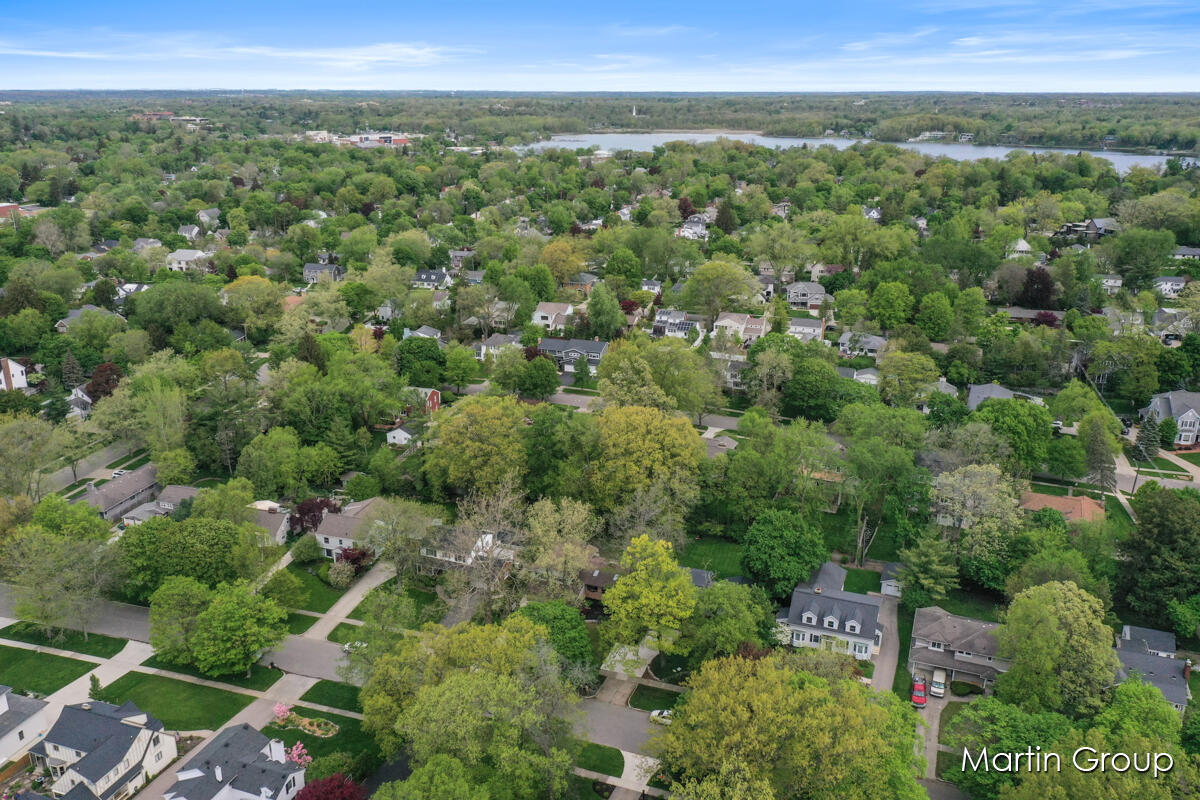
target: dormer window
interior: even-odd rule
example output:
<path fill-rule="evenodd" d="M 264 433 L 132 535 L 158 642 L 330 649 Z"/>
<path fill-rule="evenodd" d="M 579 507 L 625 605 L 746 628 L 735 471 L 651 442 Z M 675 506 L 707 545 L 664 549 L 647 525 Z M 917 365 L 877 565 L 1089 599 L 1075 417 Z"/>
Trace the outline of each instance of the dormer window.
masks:
<path fill-rule="evenodd" d="M 859 633 L 859 625 L 854 622 L 849 622 L 846 627 L 847 633 Z"/>
<path fill-rule="evenodd" d="M 944 650 L 944 644 L 940 642 L 930 641 L 929 647 L 931 650 L 940 651 Z"/>
<path fill-rule="evenodd" d="M 802 622 L 807 625 L 816 625 L 816 616 L 810 613 L 807 613 L 802 616 Z"/>
<path fill-rule="evenodd" d="M 824 627 L 831 629 L 837 629 L 837 622 L 836 618 L 832 617 L 826 617 L 824 621 Z"/>

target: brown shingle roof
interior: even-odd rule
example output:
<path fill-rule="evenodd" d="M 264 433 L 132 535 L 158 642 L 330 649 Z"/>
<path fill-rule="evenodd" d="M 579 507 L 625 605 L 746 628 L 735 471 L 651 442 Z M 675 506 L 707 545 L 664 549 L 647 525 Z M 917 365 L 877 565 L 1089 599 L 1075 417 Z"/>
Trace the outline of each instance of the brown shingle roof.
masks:
<path fill-rule="evenodd" d="M 1021 494 L 1020 504 L 1021 508 L 1031 511 L 1037 511 L 1046 508 L 1051 508 L 1061 512 L 1068 522 L 1079 521 L 1092 521 L 1105 518 L 1105 510 L 1103 504 L 1087 496 L 1055 496 L 1028 491 Z"/>

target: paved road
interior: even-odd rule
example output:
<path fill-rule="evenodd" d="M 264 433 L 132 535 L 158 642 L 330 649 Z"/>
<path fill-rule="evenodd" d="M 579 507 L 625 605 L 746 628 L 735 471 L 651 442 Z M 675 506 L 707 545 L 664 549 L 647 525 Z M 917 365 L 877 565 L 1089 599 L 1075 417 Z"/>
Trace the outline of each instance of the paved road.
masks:
<path fill-rule="evenodd" d="M 926 789 L 931 800 L 969 800 L 968 796 L 952 784 L 934 779 L 919 779 L 918 782 Z"/>
<path fill-rule="evenodd" d="M 579 707 L 583 714 L 575 722 L 576 734 L 593 742 L 606 745 L 630 752 L 645 753 L 645 745 L 651 734 L 651 723 L 647 712 L 623 706 L 618 706 L 596 699 L 586 699 L 581 702 Z"/>
<path fill-rule="evenodd" d="M 322 679 L 337 681 L 343 680 L 338 670 L 343 658 L 341 646 L 337 643 L 298 636 L 289 636 L 279 648 L 267 652 L 259 662 L 264 664 L 273 662 L 280 668 L 287 672 Z"/>
<path fill-rule="evenodd" d="M 143 642 L 149 641 L 149 631 L 148 608 L 128 604 L 102 600 L 97 603 L 95 617 L 89 631 Z M 11 587 L 0 582 L 0 617 L 15 617 Z"/>
<path fill-rule="evenodd" d="M 86 457 L 78 464 L 76 473 L 82 478 L 123 456 L 132 451 L 132 446 L 126 443 L 120 442 L 110 445 Z M 43 491 L 48 492 L 55 491 L 72 484 L 76 479 L 69 465 L 43 478 Z"/>

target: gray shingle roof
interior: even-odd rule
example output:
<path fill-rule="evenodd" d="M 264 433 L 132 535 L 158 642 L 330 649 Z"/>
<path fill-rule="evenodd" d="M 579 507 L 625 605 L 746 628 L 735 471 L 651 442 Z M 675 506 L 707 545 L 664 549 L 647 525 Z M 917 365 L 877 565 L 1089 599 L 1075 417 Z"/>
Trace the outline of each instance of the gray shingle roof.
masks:
<path fill-rule="evenodd" d="M 1154 395 L 1149 406 L 1142 413 L 1153 411 L 1159 419 L 1171 418 L 1177 419 L 1189 411 L 1195 411 L 1200 415 L 1200 392 L 1193 392 L 1178 390 Z"/>
<path fill-rule="evenodd" d="M 943 643 L 948 650 L 961 651 L 987 656 L 996 656 L 998 652 L 998 643 L 992 632 L 1000 626 L 996 623 L 986 622 L 952 614 L 939 607 L 918 608 L 914 615 L 912 638 Z"/>
<path fill-rule="evenodd" d="M 17 728 L 30 718 L 46 707 L 47 702 L 16 694 L 11 691 L 11 687 L 0 685 L 0 696 L 6 697 L 8 706 L 7 710 L 0 714 L 0 739 Z"/>
<path fill-rule="evenodd" d="M 593 355 L 603 355 L 609 346 L 607 341 L 596 341 L 588 339 L 573 339 L 543 338 L 537 348 L 545 353 L 552 355 L 559 355 L 573 351 L 577 351 Z"/>
<path fill-rule="evenodd" d="M 57 720 L 42 741 L 85 753 L 72 767 L 84 777 L 93 781 L 112 771 L 128 752 L 141 727 L 133 724 L 125 724 L 122 720 L 144 714 L 142 710 L 130 701 L 120 706 L 93 700 L 88 703 L 64 707 Z M 147 721 L 144 728 L 154 731 L 161 731 L 164 725 L 160 721 L 146 714 Z"/>
<path fill-rule="evenodd" d="M 1158 687 L 1168 702 L 1178 706 L 1186 706 L 1188 699 L 1188 686 L 1183 676 L 1184 660 L 1156 656 L 1149 653 L 1119 648 L 1116 652 L 1120 663 L 1117 674 L 1118 681 L 1124 681 L 1136 674 L 1140 675 L 1144 682 Z"/>
<path fill-rule="evenodd" d="M 180 777 L 164 794 L 163 798 L 177 798 L 189 800 L 212 800 L 228 786 L 235 790 L 260 797 L 262 788 L 268 789 L 273 797 L 280 796 L 288 779 L 302 769 L 298 765 L 273 760 L 264 752 L 271 741 L 246 723 L 222 730 L 177 773 Z M 221 779 L 215 776 L 219 767 Z"/>
<path fill-rule="evenodd" d="M 987 384 L 969 384 L 968 391 L 967 408 L 972 411 L 985 401 L 991 399 L 1012 399 L 1017 398 L 1029 400 L 1041 405 L 1043 401 L 1031 395 L 1014 391 L 994 383 Z"/>
<path fill-rule="evenodd" d="M 881 603 L 878 598 L 843 590 L 846 570 L 831 562 L 825 562 L 814 573 L 809 582 L 796 585 L 786 617 L 788 624 L 818 630 L 835 630 L 848 633 L 846 624 L 852 621 L 859 623 L 859 631 L 857 635 L 869 638 L 873 637 L 878 626 L 878 616 Z M 831 616 L 837 619 L 837 629 L 825 628 L 824 619 Z M 816 624 L 807 624 L 802 621 L 804 613 L 813 613 L 816 618 Z"/>
<path fill-rule="evenodd" d="M 1122 630 L 1120 645 L 1122 649 L 1132 649 L 1146 652 L 1151 651 L 1176 653 L 1176 638 L 1173 633 L 1139 626 L 1125 625 Z"/>

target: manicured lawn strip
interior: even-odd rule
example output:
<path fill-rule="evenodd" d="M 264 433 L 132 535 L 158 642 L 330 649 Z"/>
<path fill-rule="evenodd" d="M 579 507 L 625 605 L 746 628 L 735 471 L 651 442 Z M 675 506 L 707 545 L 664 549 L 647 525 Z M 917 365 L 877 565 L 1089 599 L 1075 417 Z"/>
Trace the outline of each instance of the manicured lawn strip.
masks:
<path fill-rule="evenodd" d="M 150 462 L 150 455 L 146 454 L 127 464 L 122 468 L 129 470 L 135 469 Z"/>
<path fill-rule="evenodd" d="M 620 750 L 609 746 L 588 742 L 583 747 L 577 760 L 577 766 L 587 770 L 615 777 L 620 777 L 624 768 L 624 758 Z"/>
<path fill-rule="evenodd" d="M 433 622 L 445 614 L 444 602 L 433 592 L 424 590 L 413 586 L 405 586 L 405 593 L 413 600 L 417 610 L 421 615 L 421 619 L 427 619 Z M 351 619 L 364 620 L 371 593 L 378 591 L 391 591 L 391 589 L 381 586 L 372 590 L 354 610 L 346 616 Z"/>
<path fill-rule="evenodd" d="M 303 610 L 321 613 L 328 611 L 341 596 L 343 591 L 335 589 L 307 570 L 305 566 L 293 563 L 288 565 L 287 569 L 298 577 L 309 592 L 309 598 Z M 312 568 L 315 572 L 321 562 L 315 562 Z"/>
<path fill-rule="evenodd" d="M 710 570 L 719 579 L 743 575 L 741 564 L 742 547 L 731 540 L 715 537 L 703 537 L 690 542 L 680 558 L 681 566 Z"/>
<path fill-rule="evenodd" d="M 320 680 L 301 696 L 301 700 L 316 704 L 328 706 L 361 713 L 362 707 L 359 698 L 359 687 L 349 684 L 326 680 Z"/>
<path fill-rule="evenodd" d="M 942 608 L 951 613 L 990 622 L 998 622 L 998 612 L 1003 602 L 1003 598 L 982 593 L 959 589 L 951 592 L 947 598 L 938 604 Z"/>
<path fill-rule="evenodd" d="M 563 387 L 562 390 L 565 393 L 570 394 L 592 396 L 599 396 L 599 392 L 591 389 L 579 388 L 572 386 L 568 387 Z"/>
<path fill-rule="evenodd" d="M 938 750 L 936 756 L 936 762 L 935 773 L 938 778 L 942 778 L 949 771 L 957 766 L 961 766 L 960 761 L 961 755 L 956 753 Z"/>
<path fill-rule="evenodd" d="M 141 664 L 149 668 L 165 670 L 197 678 L 229 684 L 241 688 L 259 691 L 265 691 L 284 675 L 281 670 L 273 669 L 255 663 L 251 669 L 249 677 L 242 673 L 218 676 L 211 676 L 201 672 L 194 667 L 171 664 L 161 661 L 156 656 L 152 656 Z"/>
<path fill-rule="evenodd" d="M 300 635 L 307 631 L 318 619 L 319 617 L 293 612 L 289 614 L 286 622 L 290 635 Z"/>
<path fill-rule="evenodd" d="M 1143 461 L 1130 458 L 1131 463 L 1136 469 L 1139 465 L 1143 470 L 1149 469 L 1175 473 L 1188 472 L 1185 468 L 1161 456 L 1156 456 L 1149 461 Z"/>
<path fill-rule="evenodd" d="M 1172 454 L 1177 458 L 1178 458 L 1194 465 L 1200 466 L 1200 452 L 1181 452 Z"/>
<path fill-rule="evenodd" d="M 327 639 L 338 644 L 345 644 L 349 642 L 358 641 L 361 637 L 359 626 L 346 622 L 341 622 L 328 634 Z"/>
<path fill-rule="evenodd" d="M 26 622 L 19 622 L 0 629 L 0 637 L 23 642 L 77 652 L 102 658 L 110 658 L 122 650 L 127 643 L 126 639 L 96 634 L 88 634 L 86 638 L 82 632 L 70 630 L 60 632 L 60 637 L 47 637 L 36 625 Z"/>
<path fill-rule="evenodd" d="M 168 677 L 137 672 L 129 672 L 104 688 L 105 699 L 116 704 L 132 701 L 144 711 L 160 719 L 169 731 L 216 730 L 254 700 L 252 696 L 194 684 Z"/>
<path fill-rule="evenodd" d="M 638 685 L 630 698 L 629 703 L 631 707 L 647 711 L 674 708 L 680 697 L 678 693 L 656 687 Z"/>
<path fill-rule="evenodd" d="M 848 568 L 844 586 L 845 591 L 861 593 L 879 592 L 881 588 L 881 574 L 872 570 L 853 568 Z"/>
<path fill-rule="evenodd" d="M 1104 501 L 1107 519 L 1113 522 L 1121 532 L 1122 539 L 1128 536 L 1136 527 L 1134 522 L 1129 513 L 1116 497 L 1112 496 L 1106 496 Z"/>
<path fill-rule="evenodd" d="M 908 657 L 913 627 L 914 613 L 900 604 L 897 612 L 898 622 L 897 621 L 899 644 L 898 660 L 893 683 L 893 692 L 906 701 L 911 700 L 911 675 L 908 668 Z"/>
<path fill-rule="evenodd" d="M 382 755 L 373 737 L 362 731 L 361 721 L 346 716 L 317 710 L 296 704 L 292 710 L 304 717 L 329 719 L 339 726 L 338 732 L 332 737 L 322 738 L 305 733 L 295 728 L 279 728 L 273 721 L 260 730 L 269 737 L 282 739 L 288 749 L 298 741 L 303 741 L 309 755 L 316 758 L 340 751 L 355 756 L 364 752 L 373 754 L 382 761 Z"/>
<path fill-rule="evenodd" d="M 593 662 L 598 666 L 602 664 L 607 654 L 604 650 L 598 624 L 592 623 L 586 625 L 593 656 Z M 1197 674 L 1200 674 L 1199 670 Z"/>
<path fill-rule="evenodd" d="M 56 655 L 0 645 L 0 684 L 7 685 L 20 692 L 35 692 L 40 695 L 49 695 L 93 669 L 96 665 L 92 663 Z"/>
<path fill-rule="evenodd" d="M 948 702 L 943 708 L 940 716 L 939 729 L 939 743 L 945 744 L 945 736 L 948 726 L 955 716 L 965 710 L 970 703 L 958 701 L 956 702 Z"/>
<path fill-rule="evenodd" d="M 133 460 L 146 453 L 146 449 L 138 449 L 119 458 L 105 465 L 105 469 L 113 469 L 121 467 L 126 462 Z"/>

